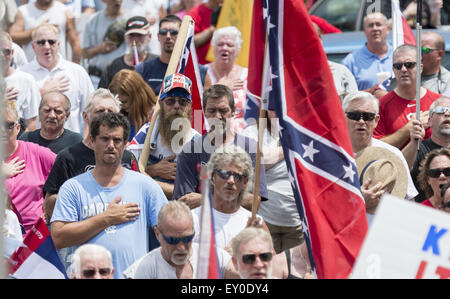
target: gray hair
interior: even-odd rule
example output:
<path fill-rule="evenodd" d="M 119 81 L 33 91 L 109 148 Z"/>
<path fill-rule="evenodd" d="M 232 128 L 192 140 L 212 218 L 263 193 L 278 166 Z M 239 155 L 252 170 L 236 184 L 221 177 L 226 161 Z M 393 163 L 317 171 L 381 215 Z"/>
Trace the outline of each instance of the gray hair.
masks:
<path fill-rule="evenodd" d="M 207 165 L 207 173 L 209 178 L 213 178 L 212 177 L 215 171 L 219 170 L 222 165 L 233 165 L 242 168 L 244 176 L 247 176 L 249 182 L 253 181 L 252 180 L 253 174 L 253 166 L 252 161 L 250 155 L 241 148 L 233 144 L 217 148 L 211 156 L 209 161 Z M 242 203 L 245 193 L 249 190 L 251 184 L 247 183 L 246 188 L 239 193 L 238 203 Z M 214 192 L 214 186 L 210 184 L 211 191 Z"/>
<path fill-rule="evenodd" d="M 252 227 L 248 227 L 244 229 L 237 235 L 232 239 L 232 245 L 231 243 L 233 257 L 238 258 L 240 254 L 239 250 L 241 245 L 253 239 L 258 238 L 259 238 L 267 242 L 270 246 L 271 251 L 273 251 L 273 243 L 271 235 L 268 232 L 261 228 Z"/>
<path fill-rule="evenodd" d="M 376 11 L 366 15 L 363 19 L 363 25 L 364 29 L 366 26 L 366 22 L 368 18 L 378 14 L 382 16 L 383 16 L 383 18 L 385 25 L 388 25 L 388 20 L 386 16 L 382 13 L 378 11 Z"/>
<path fill-rule="evenodd" d="M 100 88 L 90 94 L 87 99 L 83 111 L 89 115 L 94 105 L 94 99 L 97 98 L 110 98 L 113 100 L 116 107 L 116 111 L 113 112 L 119 113 L 120 109 L 121 103 L 118 96 L 114 94 L 108 89 L 102 88 Z"/>
<path fill-rule="evenodd" d="M 55 94 L 63 97 L 64 101 L 64 109 L 66 113 L 69 113 L 71 108 L 71 103 L 68 97 L 64 94 L 57 90 L 52 90 L 42 95 L 41 101 L 39 105 L 39 111 L 41 110 L 44 104 L 44 99 L 49 96 L 53 94 Z"/>
<path fill-rule="evenodd" d="M 238 28 L 234 26 L 226 26 L 228 27 L 223 27 L 218 29 L 214 32 L 211 40 L 211 44 L 214 46 L 221 37 L 226 36 L 231 36 L 235 38 L 235 43 L 238 50 L 240 50 L 242 45 L 243 40 L 242 39 L 242 35 Z"/>
<path fill-rule="evenodd" d="M 111 269 L 113 269 L 112 256 L 111 252 L 103 246 L 95 244 L 84 244 L 76 249 L 72 256 L 72 263 L 68 270 L 69 270 L 70 276 L 78 278 L 81 276 L 81 259 L 83 255 L 88 255 L 99 254 L 107 256 Z"/>
<path fill-rule="evenodd" d="M 431 118 L 433 113 L 433 111 L 437 105 L 441 100 L 445 100 L 450 101 L 450 97 L 442 96 L 438 98 L 430 105 L 429 110 L 429 118 Z"/>
<path fill-rule="evenodd" d="M 163 206 L 160 210 L 158 214 L 158 223 L 157 225 L 159 230 L 161 231 L 165 219 L 166 219 L 167 215 L 171 215 L 173 217 L 178 219 L 184 216 L 187 216 L 192 224 L 192 230 L 193 228 L 193 218 L 192 213 L 189 207 L 183 202 L 175 200 L 171 201 L 170 201 Z"/>
<path fill-rule="evenodd" d="M 394 50 L 393 54 L 393 58 L 400 52 L 414 51 L 412 52 L 416 53 L 417 50 L 415 46 L 407 44 L 404 44 L 399 46 Z"/>
<path fill-rule="evenodd" d="M 351 102 L 358 99 L 366 100 L 371 101 L 375 110 L 375 113 L 379 114 L 379 101 L 376 97 L 369 93 L 364 91 L 358 91 L 350 93 L 344 98 L 342 104 L 343 109 L 345 112 Z"/>

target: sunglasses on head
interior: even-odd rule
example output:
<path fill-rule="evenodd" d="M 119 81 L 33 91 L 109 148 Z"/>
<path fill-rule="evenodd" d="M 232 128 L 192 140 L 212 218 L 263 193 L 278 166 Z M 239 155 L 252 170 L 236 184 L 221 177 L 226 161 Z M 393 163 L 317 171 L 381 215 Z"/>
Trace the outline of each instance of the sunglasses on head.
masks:
<path fill-rule="evenodd" d="M 4 129 L 7 130 L 11 130 L 18 124 L 17 120 L 16 122 L 4 122 Z"/>
<path fill-rule="evenodd" d="M 247 175 L 241 174 L 236 173 L 231 171 L 227 171 L 222 169 L 219 169 L 215 171 L 219 176 L 221 178 L 225 180 L 228 180 L 230 176 L 233 176 L 234 180 L 237 182 L 241 181 L 242 179 L 247 177 Z"/>
<path fill-rule="evenodd" d="M 248 264 L 250 265 L 255 263 L 257 255 L 261 261 L 264 262 L 268 262 L 272 260 L 272 253 L 270 252 L 264 252 L 266 253 L 254 254 L 246 254 L 242 256 L 242 261 L 244 264 Z"/>
<path fill-rule="evenodd" d="M 189 101 L 187 99 L 181 98 L 178 99 L 174 98 L 167 98 L 163 100 L 165 104 L 169 106 L 173 106 L 177 101 L 180 106 L 185 107 L 188 103 Z"/>
<path fill-rule="evenodd" d="M 450 167 L 446 167 L 448 168 L 439 169 L 441 168 L 431 169 L 429 169 L 428 174 L 428 176 L 432 178 L 436 178 L 440 177 L 441 173 L 443 173 L 446 177 L 449 176 L 450 176 Z"/>
<path fill-rule="evenodd" d="M 160 29 L 158 33 L 159 35 L 163 35 L 164 37 L 169 31 L 170 35 L 176 35 L 180 32 L 178 30 L 172 29 Z"/>
<path fill-rule="evenodd" d="M 348 119 L 358 121 L 362 118 L 365 121 L 372 121 L 376 117 L 376 113 L 367 112 L 351 111 L 352 112 L 347 112 L 345 113 Z"/>
<path fill-rule="evenodd" d="M 5 56 L 9 56 L 12 52 L 12 50 L 10 49 L 1 49 L 2 54 Z"/>
<path fill-rule="evenodd" d="M 393 66 L 395 69 L 400 70 L 404 67 L 402 66 L 404 66 L 408 69 L 414 68 L 416 66 L 416 62 L 397 62 L 399 63 L 394 63 Z"/>
<path fill-rule="evenodd" d="M 40 46 L 44 46 L 46 43 L 47 41 L 51 47 L 53 45 L 58 41 L 56 40 L 49 39 L 47 40 L 43 39 L 41 40 L 37 40 L 36 43 L 37 44 Z"/>
<path fill-rule="evenodd" d="M 422 52 L 423 54 L 427 54 L 433 51 L 437 50 L 439 50 L 435 48 L 431 48 L 423 46 L 422 48 Z"/>
<path fill-rule="evenodd" d="M 438 106 L 433 109 L 432 113 L 441 114 L 445 113 L 446 112 L 450 112 L 450 107 Z"/>
<path fill-rule="evenodd" d="M 165 236 L 165 235 L 161 233 L 162 236 L 165 241 L 166 242 L 171 245 L 177 245 L 180 241 L 184 243 L 185 244 L 187 244 L 192 241 L 193 237 L 194 237 L 195 233 L 191 235 L 182 237 L 177 237 Z"/>
<path fill-rule="evenodd" d="M 95 269 L 91 269 L 83 270 L 83 276 L 87 278 L 92 278 L 97 272 L 102 276 L 106 276 L 110 274 L 111 273 L 111 269 L 109 268 L 100 268 L 102 269 L 98 269 L 98 271 Z"/>

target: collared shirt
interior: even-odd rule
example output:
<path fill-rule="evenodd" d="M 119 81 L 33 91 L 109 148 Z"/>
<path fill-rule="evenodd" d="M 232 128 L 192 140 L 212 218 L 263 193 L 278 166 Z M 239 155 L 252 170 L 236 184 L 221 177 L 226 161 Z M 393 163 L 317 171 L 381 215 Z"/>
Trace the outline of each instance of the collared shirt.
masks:
<path fill-rule="evenodd" d="M 377 73 L 385 72 L 390 74 L 389 79 L 393 76 L 392 68 L 393 60 L 393 53 L 392 46 L 388 44 L 388 51 L 382 58 L 368 50 L 367 45 L 349 54 L 342 60 L 342 64 L 346 66 L 352 73 L 356 79 L 359 90 L 364 90 L 373 87 L 381 82 L 378 82 Z M 389 86 L 390 80 L 388 79 L 383 81 L 382 87 L 387 90 L 389 90 Z"/>
<path fill-rule="evenodd" d="M 42 88 L 46 80 L 51 77 L 57 77 L 66 76 L 70 81 L 70 85 L 69 90 L 63 93 L 71 100 L 71 113 L 64 127 L 78 133 L 82 133 L 84 124 L 82 115 L 82 111 L 87 98 L 94 90 L 92 83 L 85 69 L 79 65 L 66 60 L 59 54 L 59 63 L 50 71 L 38 63 L 36 57 L 30 62 L 21 67 L 20 70 L 30 74 L 34 77 L 39 88 Z M 39 123 L 37 127 L 41 127 Z"/>

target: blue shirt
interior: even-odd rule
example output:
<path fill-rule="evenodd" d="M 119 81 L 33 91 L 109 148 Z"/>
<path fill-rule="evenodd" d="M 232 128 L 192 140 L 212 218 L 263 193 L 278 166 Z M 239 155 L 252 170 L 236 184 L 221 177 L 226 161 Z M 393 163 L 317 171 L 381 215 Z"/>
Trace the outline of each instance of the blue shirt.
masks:
<path fill-rule="evenodd" d="M 388 51 L 382 58 L 368 50 L 367 45 L 365 45 L 359 49 L 350 53 L 342 60 L 342 64 L 346 66 L 353 74 L 357 82 L 358 90 L 363 90 L 371 88 L 379 83 L 376 74 L 380 72 L 388 72 L 392 75 L 393 53 L 392 46 L 388 44 Z M 390 79 L 388 79 L 383 82 L 382 86 L 387 90 L 389 90 Z"/>
<path fill-rule="evenodd" d="M 102 245 L 112 253 L 115 278 L 124 278 L 122 274 L 125 269 L 148 252 L 148 228 L 157 225 L 157 216 L 162 206 L 168 202 L 162 190 L 154 180 L 143 174 L 125 169 L 124 175 L 119 183 L 112 187 L 104 187 L 98 184 L 90 171 L 84 173 L 68 180 L 63 184 L 58 194 L 51 222 L 57 221 L 68 222 L 79 222 L 104 212 L 110 203 L 118 196 L 123 197 L 118 204 L 131 203 L 138 203 L 141 210 L 136 220 L 110 226 L 85 243 Z"/>

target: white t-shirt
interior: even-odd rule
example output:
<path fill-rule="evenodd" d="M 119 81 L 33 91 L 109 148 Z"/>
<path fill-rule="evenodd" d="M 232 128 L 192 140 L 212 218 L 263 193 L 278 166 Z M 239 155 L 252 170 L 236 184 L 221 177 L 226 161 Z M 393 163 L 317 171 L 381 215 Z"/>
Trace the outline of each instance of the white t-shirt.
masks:
<path fill-rule="evenodd" d="M 248 220 L 252 213 L 241 206 L 236 212 L 230 214 L 228 213 L 223 213 L 213 209 L 214 224 L 215 238 L 217 248 L 224 248 L 231 243 L 232 239 L 244 229 L 247 225 Z M 200 226 L 199 226 L 201 214 L 201 207 L 193 209 L 192 211 L 194 223 L 194 230 L 196 233 L 194 237 L 194 242 L 199 242 L 200 230 Z M 256 216 L 260 219 L 262 217 Z"/>
<path fill-rule="evenodd" d="M 51 77 L 57 77 L 66 76 L 70 81 L 70 85 L 69 90 L 63 93 L 71 100 L 71 113 L 64 127 L 75 132 L 82 133 L 84 124 L 82 115 L 82 111 L 85 105 L 87 98 L 94 90 L 92 83 L 88 74 L 85 69 L 81 66 L 64 59 L 60 54 L 59 57 L 59 63 L 50 71 L 39 64 L 36 58 L 19 69 L 32 75 L 37 83 L 37 87 L 41 88 L 46 80 Z"/>
<path fill-rule="evenodd" d="M 43 22 L 47 21 L 48 23 L 57 25 L 59 29 L 59 39 L 60 45 L 59 52 L 65 57 L 67 57 L 66 46 L 66 31 L 67 13 L 68 9 L 65 5 L 58 1 L 53 1 L 53 6 L 46 10 L 41 10 L 36 7 L 34 3 L 30 3 L 20 6 L 19 9 L 23 17 L 24 23 L 24 31 L 33 29 Z M 27 57 L 28 61 L 31 61 L 35 55 L 34 51 L 32 48 L 32 42 L 30 42 L 23 46 L 23 47 Z"/>
<path fill-rule="evenodd" d="M 9 87 L 13 86 L 19 92 L 18 96 L 16 100 L 16 106 L 18 110 L 20 117 L 26 119 L 30 119 L 38 116 L 38 109 L 40 101 L 40 94 L 39 89 L 32 75 L 19 70 L 15 70 L 13 74 L 5 78 L 6 86 Z"/>
<path fill-rule="evenodd" d="M 145 255 L 142 259 L 139 260 L 131 266 L 124 272 L 124 276 L 128 278 L 143 279 L 177 279 L 175 268 L 168 263 L 163 257 L 161 253 L 161 247 L 158 247 Z M 224 250 L 217 248 L 218 263 L 222 278 L 224 277 L 227 266 L 231 260 L 231 256 Z M 197 278 L 198 254 L 199 244 L 193 242 L 191 247 L 192 251 L 189 261 L 192 266 L 193 272 L 193 278 Z"/>

